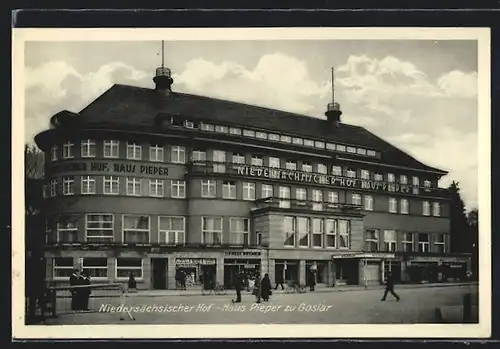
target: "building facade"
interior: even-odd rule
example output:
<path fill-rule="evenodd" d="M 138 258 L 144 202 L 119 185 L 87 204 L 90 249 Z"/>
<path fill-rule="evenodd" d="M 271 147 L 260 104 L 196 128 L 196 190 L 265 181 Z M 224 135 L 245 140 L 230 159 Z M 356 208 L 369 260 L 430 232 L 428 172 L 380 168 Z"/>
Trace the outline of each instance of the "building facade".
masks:
<path fill-rule="evenodd" d="M 318 284 L 380 284 L 390 269 L 402 282 L 430 282 L 463 277 L 467 269 L 469 256 L 449 253 L 450 241 L 449 201 L 445 190 L 438 188 L 438 181 L 446 172 L 423 164 L 363 128 L 341 123 L 339 104 L 329 103 L 325 120 L 210 98 L 172 92 L 170 70 L 159 68 L 155 77 L 155 90 L 116 84 L 79 113 L 64 111 L 52 116 L 50 129 L 37 135 L 36 143 L 46 155 L 45 184 L 46 250 L 47 274 L 49 281 L 67 283 L 73 268 L 83 268 L 95 283 L 125 281 L 133 273 L 140 288 L 176 288 L 176 275 L 179 269 L 188 274 L 188 285 L 196 287 L 207 277 L 231 289 L 237 271 L 245 270 L 270 275 L 272 281 L 308 283 L 313 277 Z"/>

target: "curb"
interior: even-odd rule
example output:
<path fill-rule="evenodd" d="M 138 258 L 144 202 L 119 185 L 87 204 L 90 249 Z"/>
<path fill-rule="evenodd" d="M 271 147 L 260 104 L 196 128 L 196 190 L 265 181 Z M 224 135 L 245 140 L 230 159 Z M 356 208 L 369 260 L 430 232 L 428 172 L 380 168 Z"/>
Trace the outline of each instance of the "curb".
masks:
<path fill-rule="evenodd" d="M 204 295 L 200 292 L 201 293 L 191 293 L 187 294 L 185 293 L 173 294 L 168 291 L 162 294 L 144 294 L 139 291 L 132 293 L 128 293 L 127 297 L 131 298 L 136 297 L 161 297 L 170 296 L 179 297 L 202 296 L 219 296 L 221 297 L 231 295 L 236 292 L 233 290 L 227 290 L 227 294 L 218 294 Z M 469 286 L 476 286 L 477 283 L 473 284 L 465 283 L 445 283 L 443 284 L 426 284 L 404 285 L 399 285 L 398 289 L 406 289 L 429 288 L 446 287 Z M 308 291 L 305 293 L 323 293 L 346 292 L 354 291 L 354 292 L 374 290 L 382 290 L 385 288 L 381 286 L 365 288 L 361 286 L 362 287 L 350 288 L 342 289 L 341 287 L 337 288 L 331 287 L 333 288 L 318 289 L 312 292 Z M 295 292 L 289 293 L 284 292 L 282 293 L 274 293 L 273 291 L 273 295 L 291 295 L 296 294 Z M 251 291 L 247 293 L 251 296 Z"/>

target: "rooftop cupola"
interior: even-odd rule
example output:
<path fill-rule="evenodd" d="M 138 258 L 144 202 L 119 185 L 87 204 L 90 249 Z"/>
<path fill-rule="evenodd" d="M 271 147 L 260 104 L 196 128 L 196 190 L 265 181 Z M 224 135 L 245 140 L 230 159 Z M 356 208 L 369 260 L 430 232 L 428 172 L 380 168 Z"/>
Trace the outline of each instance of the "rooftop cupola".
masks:
<path fill-rule="evenodd" d="M 168 96 L 171 92 L 171 86 L 173 82 L 171 75 L 171 70 L 164 66 L 164 41 L 162 41 L 162 53 L 161 51 L 162 58 L 162 62 L 161 67 L 156 68 L 156 73 L 153 79 L 155 85 L 155 90 L 164 93 Z"/>
<path fill-rule="evenodd" d="M 334 85 L 335 81 L 334 74 L 334 70 L 333 66 L 331 70 L 332 72 L 332 102 L 327 104 L 327 112 L 326 110 L 325 114 L 327 117 L 328 122 L 334 124 L 337 128 L 341 120 L 341 118 L 342 112 L 340 108 L 340 104 L 336 102 L 335 101 Z"/>

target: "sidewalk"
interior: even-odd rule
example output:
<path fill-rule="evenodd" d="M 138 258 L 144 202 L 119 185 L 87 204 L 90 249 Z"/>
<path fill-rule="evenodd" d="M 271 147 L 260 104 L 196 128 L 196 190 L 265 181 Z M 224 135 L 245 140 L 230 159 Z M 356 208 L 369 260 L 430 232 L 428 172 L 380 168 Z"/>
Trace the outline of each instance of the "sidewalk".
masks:
<path fill-rule="evenodd" d="M 201 288 L 194 288 L 196 289 L 178 290 L 139 290 L 135 292 L 126 294 L 129 297 L 151 297 L 174 296 L 201 296 L 202 292 Z M 384 285 L 373 285 L 366 288 L 363 286 L 353 285 L 355 286 L 349 286 L 324 287 L 317 287 L 314 292 L 316 293 L 331 292 L 364 291 L 362 290 L 380 290 L 384 289 Z M 463 283 L 438 283 L 416 284 L 406 284 L 396 285 L 396 289 L 421 288 L 439 287 L 468 286 L 468 285 L 473 286 L 477 285 L 477 282 L 470 283 L 465 282 Z M 295 294 L 293 293 L 289 293 L 285 290 L 273 290 L 273 293 L 278 294 Z M 235 293 L 235 290 L 226 290 L 226 294 Z M 307 287 L 307 293 L 310 293 L 309 289 Z M 211 295 L 216 296 L 213 292 Z M 241 292 L 245 293 L 246 291 Z"/>

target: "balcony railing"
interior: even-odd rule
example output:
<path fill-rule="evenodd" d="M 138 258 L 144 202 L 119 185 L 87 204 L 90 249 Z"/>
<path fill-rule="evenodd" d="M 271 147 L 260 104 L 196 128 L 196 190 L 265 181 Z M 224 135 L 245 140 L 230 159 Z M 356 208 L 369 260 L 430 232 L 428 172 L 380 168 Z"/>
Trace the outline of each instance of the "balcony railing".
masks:
<path fill-rule="evenodd" d="M 255 166 L 251 165 L 222 162 L 206 161 L 192 161 L 187 164 L 188 168 L 187 176 L 215 176 L 251 178 L 258 178 L 281 181 L 289 183 L 296 183 L 307 184 L 357 190 L 367 190 L 375 192 L 394 193 L 413 195 L 447 197 L 448 192 L 445 188 L 415 186 L 406 184 L 368 179 L 356 178 L 327 174 L 261 166 Z"/>
<path fill-rule="evenodd" d="M 256 207 L 254 210 L 273 209 L 296 210 L 303 210 L 321 212 L 333 213 L 352 212 L 361 211 L 363 207 L 362 205 L 358 205 L 343 203 L 333 203 L 321 202 L 306 200 L 296 200 L 273 197 L 269 197 L 267 198 L 259 199 L 255 201 Z"/>

